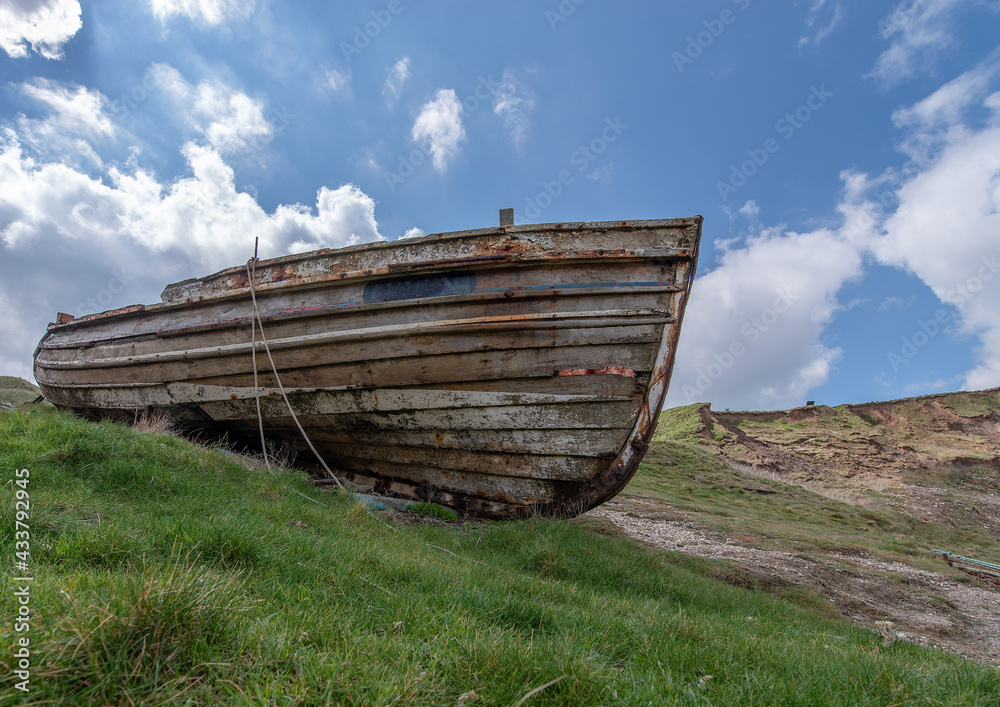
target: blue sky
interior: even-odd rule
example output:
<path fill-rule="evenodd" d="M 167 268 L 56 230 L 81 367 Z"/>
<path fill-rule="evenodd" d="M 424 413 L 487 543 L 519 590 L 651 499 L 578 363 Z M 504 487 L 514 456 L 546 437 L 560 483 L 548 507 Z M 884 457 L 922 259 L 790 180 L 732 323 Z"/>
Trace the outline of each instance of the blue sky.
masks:
<path fill-rule="evenodd" d="M 3 0 L 0 4 L 0 372 L 30 377 L 31 351 L 57 310 L 77 315 L 157 299 L 164 285 L 246 261 L 259 235 L 263 257 L 329 246 L 494 225 L 501 207 L 514 206 L 519 223 L 706 216 L 701 260 L 684 329 L 668 405 L 710 400 L 716 408 L 784 408 L 812 400 L 832 404 L 1000 386 L 1000 6 L 996 0 L 805 0 L 771 4 L 756 0 L 666 3 L 577 0 L 488 3 L 387 1 L 279 3 L 267 0 L 103 0 Z"/>

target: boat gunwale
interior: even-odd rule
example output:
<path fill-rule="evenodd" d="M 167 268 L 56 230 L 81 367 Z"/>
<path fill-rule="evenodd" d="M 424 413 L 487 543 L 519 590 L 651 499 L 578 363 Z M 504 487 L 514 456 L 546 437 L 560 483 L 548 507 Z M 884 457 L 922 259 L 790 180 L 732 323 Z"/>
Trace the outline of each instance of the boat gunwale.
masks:
<path fill-rule="evenodd" d="M 559 232 L 614 230 L 650 230 L 658 228 L 670 228 L 700 226 L 704 218 L 700 215 L 673 219 L 631 220 L 599 222 L 571 222 L 504 226 L 434 233 L 415 238 L 370 241 L 337 248 L 325 248 L 282 256 L 258 261 L 258 266 L 298 262 L 318 256 L 324 256 L 336 253 L 357 253 L 366 250 L 376 250 L 410 246 L 423 243 L 442 242 L 464 238 L 491 235 L 531 233 L 552 231 Z M 191 278 L 166 285 L 165 289 L 208 279 L 231 272 L 239 272 L 244 266 L 232 266 L 205 276 Z"/>

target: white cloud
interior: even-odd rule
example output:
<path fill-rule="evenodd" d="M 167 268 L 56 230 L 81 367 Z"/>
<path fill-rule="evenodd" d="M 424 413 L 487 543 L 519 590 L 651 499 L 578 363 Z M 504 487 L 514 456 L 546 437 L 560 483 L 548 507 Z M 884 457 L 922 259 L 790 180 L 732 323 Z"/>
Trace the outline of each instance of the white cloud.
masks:
<path fill-rule="evenodd" d="M 350 84 L 351 78 L 351 71 L 341 72 L 331 69 L 326 71 L 324 83 L 324 88 L 334 91 L 338 91 Z"/>
<path fill-rule="evenodd" d="M 603 165 L 585 176 L 592 181 L 608 184 L 612 183 L 617 171 L 614 162 L 610 162 L 607 164 Z"/>
<path fill-rule="evenodd" d="M 775 228 L 763 230 L 748 238 L 744 246 L 723 251 L 717 268 L 697 278 L 693 285 L 667 405 L 679 405 L 709 401 L 729 408 L 772 409 L 802 405 L 810 389 L 825 382 L 842 351 L 824 346 L 820 338 L 839 308 L 836 296 L 844 283 L 863 274 L 861 254 L 838 231 L 820 230 L 808 233 L 794 233 Z"/>
<path fill-rule="evenodd" d="M 996 93 L 996 55 L 943 87 L 927 98 L 897 114 L 897 124 L 907 129 L 900 148 L 913 158 L 893 191 L 898 207 L 880 222 L 882 227 L 868 234 L 864 240 L 880 262 L 905 269 L 922 279 L 940 300 L 957 308 L 963 333 L 978 336 L 977 366 L 966 373 L 964 385 L 972 389 L 1000 386 L 1000 186 L 1000 93 Z"/>
<path fill-rule="evenodd" d="M 978 389 L 1000 385 L 1000 95 L 1000 49 L 981 64 L 914 105 L 897 111 L 893 119 L 901 131 L 900 150 L 909 158 L 904 165 L 874 178 L 848 169 L 841 175 L 845 188 L 838 210 L 843 220 L 839 228 L 800 233 L 754 228 L 760 210 L 749 202 L 739 212 L 749 219 L 753 233 L 741 247 L 736 239 L 725 243 L 716 268 L 694 281 L 668 402 L 669 406 L 707 400 L 722 406 L 756 409 L 780 408 L 803 403 L 811 388 L 826 382 L 841 352 L 824 343 L 823 334 L 842 307 L 836 297 L 845 283 L 862 275 L 863 257 L 873 257 L 884 265 L 898 267 L 919 277 L 944 302 L 957 308 L 957 334 L 978 337 L 975 366 L 963 375 L 965 388 Z M 916 2 L 912 11 L 915 18 L 924 18 L 941 4 Z M 936 310 L 912 313 L 914 324 L 933 321 Z M 880 312 L 909 304 L 892 297 L 879 304 Z M 953 328 L 927 326 L 934 336 L 954 336 Z M 937 381 L 906 389 L 913 392 L 943 385 Z M 914 375 L 921 375 L 919 365 L 910 364 Z M 901 21 L 920 23 L 911 16 Z"/>
<path fill-rule="evenodd" d="M 449 163 L 459 152 L 459 145 L 466 135 L 462 122 L 463 108 L 453 89 L 440 89 L 433 100 L 424 105 L 412 128 L 412 139 L 417 142 L 427 142 L 434 166 L 440 172 L 446 172 Z"/>
<path fill-rule="evenodd" d="M 44 57 L 50 59 L 63 59 L 63 46 L 82 28 L 81 7 L 78 0 L 9 0 L 0 5 L 0 47 L 12 58 L 22 58 L 28 55 L 29 47 Z"/>
<path fill-rule="evenodd" d="M 32 296 L 29 289 L 18 290 L 0 286 L 0 330 L 4 333 L 3 342 L 0 346 L 0 375 L 12 375 L 32 380 L 30 354 L 45 330 L 44 325 L 47 320 L 35 323 L 33 327 L 25 326 L 23 313 L 37 297 Z"/>
<path fill-rule="evenodd" d="M 72 162 L 82 156 L 99 167 L 102 163 L 94 146 L 116 137 L 117 128 L 106 112 L 107 100 L 101 93 L 74 84 L 67 87 L 45 78 L 37 78 L 20 86 L 23 94 L 49 110 L 49 114 L 43 118 L 29 118 L 22 114 L 16 121 L 23 142 L 39 154 Z"/>
<path fill-rule="evenodd" d="M 886 298 L 879 304 L 878 309 L 879 312 L 887 311 L 894 308 L 907 306 L 908 302 L 905 299 L 895 296 L 891 296 Z"/>
<path fill-rule="evenodd" d="M 831 35 L 844 17 L 843 7 L 838 0 L 815 0 L 806 21 L 808 33 L 801 37 L 798 44 L 800 48 L 809 44 L 818 44 Z"/>
<path fill-rule="evenodd" d="M 175 68 L 164 64 L 157 64 L 152 67 L 156 82 L 166 91 L 189 124 L 203 134 L 209 145 L 218 151 L 227 154 L 249 149 L 267 141 L 273 136 L 273 128 L 264 116 L 262 102 L 232 88 L 218 80 L 205 81 L 193 86 L 186 81 Z"/>
<path fill-rule="evenodd" d="M 878 59 L 875 67 L 869 75 L 888 85 L 894 85 L 920 71 L 930 69 L 939 54 L 950 47 L 955 41 L 952 31 L 952 13 L 960 6 L 978 2 L 978 0 L 901 0 L 888 17 L 880 23 L 879 30 L 883 38 L 891 41 L 891 45 Z"/>
<path fill-rule="evenodd" d="M 151 9 L 155 17 L 162 22 L 166 22 L 170 18 L 176 16 L 184 16 L 200 24 L 212 26 L 218 25 L 227 20 L 247 17 L 253 13 L 254 7 L 254 0 L 150 0 Z"/>
<path fill-rule="evenodd" d="M 321 187 L 312 206 L 298 203 L 281 205 L 268 214 L 249 194 L 236 190 L 233 170 L 213 146 L 188 142 L 182 149 L 190 174 L 167 182 L 140 168 L 109 168 L 103 178 L 94 178 L 65 164 L 39 161 L 26 156 L 14 130 L 0 132 L 0 305 L 0 326 L 5 334 L 0 341 L 0 365 L 5 373 L 27 375 L 33 346 L 58 310 L 77 315 L 138 302 L 156 301 L 163 286 L 170 282 L 204 274 L 245 261 L 252 252 L 254 236 L 259 236 L 262 257 L 382 239 L 374 214 L 375 202 L 352 184 L 333 189 Z"/>
<path fill-rule="evenodd" d="M 61 128 L 76 134 L 98 137 L 112 137 L 115 132 L 115 125 L 104 112 L 107 101 L 103 94 L 74 84 L 70 89 L 48 79 L 36 78 L 33 82 L 22 84 L 21 89 L 28 96 L 50 108 L 54 114 L 49 121 L 58 124 Z"/>
<path fill-rule="evenodd" d="M 970 110 L 984 106 L 984 99 L 1000 70 L 1000 48 L 977 66 L 944 85 L 928 97 L 911 106 L 896 111 L 893 115 L 893 121 L 897 127 L 906 131 L 901 147 L 904 153 L 917 163 L 925 163 L 932 159 L 945 147 L 953 142 L 957 135 L 967 129 L 963 121 L 964 117 Z"/>
<path fill-rule="evenodd" d="M 739 209 L 739 213 L 745 217 L 751 224 L 755 224 L 759 218 L 760 212 L 760 208 L 755 200 L 749 200 Z"/>
<path fill-rule="evenodd" d="M 534 101 L 529 95 L 525 86 L 518 81 L 510 69 L 505 69 L 499 86 L 494 94 L 494 112 L 504 120 L 505 127 L 510 131 L 512 140 L 519 151 L 523 146 L 530 123 L 530 115 L 534 108 Z"/>
<path fill-rule="evenodd" d="M 73 241 L 133 243 L 151 251 L 182 253 L 203 268 L 218 268 L 241 256 L 250 233 L 260 235 L 263 250 L 275 253 L 345 245 L 381 238 L 374 217 L 374 201 L 351 184 L 332 190 L 323 186 L 318 192 L 314 209 L 301 204 L 279 205 L 273 214 L 267 214 L 250 195 L 236 190 L 233 170 L 213 148 L 188 142 L 182 149 L 192 175 L 161 184 L 151 173 L 138 169 L 128 173 L 113 167 L 107 173 L 109 184 L 61 164 L 39 163 L 24 156 L 14 133 L 8 129 L 0 156 L 0 238 L 6 247 L 22 247 L 40 234 L 49 233 Z"/>
<path fill-rule="evenodd" d="M 383 87 L 382 93 L 387 99 L 390 106 L 394 104 L 398 99 L 403 86 L 410 76 L 409 65 L 410 67 L 410 61 L 409 57 L 403 57 L 389 70 L 389 74 Z"/>
<path fill-rule="evenodd" d="M 409 228 L 400 238 L 415 238 L 424 236 L 425 232 L 421 229 L 417 227 Z"/>
<path fill-rule="evenodd" d="M 1000 121 L 986 128 L 956 138 L 928 169 L 900 187 L 900 207 L 885 223 L 885 235 L 876 242 L 875 251 L 881 261 L 902 267 L 918 275 L 942 301 L 957 306 L 966 330 L 980 334 L 982 345 L 978 352 L 981 364 L 967 376 L 966 383 L 971 388 L 991 387 L 1000 383 L 1000 265 Z"/>
<path fill-rule="evenodd" d="M 245 93 L 233 91 L 221 84 L 203 84 L 198 85 L 195 107 L 195 114 L 209 121 L 204 134 L 211 145 L 221 152 L 232 152 L 248 148 L 256 141 L 265 141 L 272 136 L 272 127 L 264 117 L 261 102 L 250 98 Z"/>

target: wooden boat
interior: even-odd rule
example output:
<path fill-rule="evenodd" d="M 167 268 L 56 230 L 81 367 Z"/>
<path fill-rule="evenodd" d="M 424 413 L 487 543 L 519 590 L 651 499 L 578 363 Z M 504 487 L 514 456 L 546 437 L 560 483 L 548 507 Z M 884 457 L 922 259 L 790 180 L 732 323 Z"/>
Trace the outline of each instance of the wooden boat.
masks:
<path fill-rule="evenodd" d="M 276 379 L 256 332 L 258 382 L 255 388 L 251 336 L 252 307 L 250 269 L 242 266 L 167 286 L 158 304 L 133 306 L 78 318 L 60 314 L 35 351 L 35 376 L 46 399 L 88 417 L 133 416 L 143 411 L 165 411 L 185 427 L 258 440 L 258 399 L 266 438 L 313 458 L 282 398 L 280 386 L 316 449 L 338 476 L 365 490 L 405 498 L 430 500 L 472 515 L 503 518 L 531 513 L 574 515 L 616 495 L 631 478 L 650 441 L 666 393 L 688 292 L 695 270 L 702 218 L 668 220 L 505 226 L 317 251 L 255 262 L 253 286 L 261 322 L 280 380 Z"/>

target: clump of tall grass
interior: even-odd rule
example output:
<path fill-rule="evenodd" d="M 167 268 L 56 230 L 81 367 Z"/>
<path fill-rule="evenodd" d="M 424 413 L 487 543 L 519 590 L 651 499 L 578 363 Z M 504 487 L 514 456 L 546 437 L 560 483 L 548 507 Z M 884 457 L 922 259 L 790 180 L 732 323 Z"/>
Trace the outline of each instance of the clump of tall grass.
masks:
<path fill-rule="evenodd" d="M 199 564 L 189 551 L 182 555 L 176 549 L 167 563 L 147 563 L 120 573 L 88 576 L 74 597 L 67 593 L 63 612 L 43 649 L 47 657 L 46 665 L 38 674 L 39 680 L 50 681 L 64 695 L 86 703 L 109 704 L 119 701 L 124 694 L 161 694 L 173 701 L 191 687 L 208 679 L 227 666 L 212 661 L 221 652 L 235 655 L 242 640 L 233 629 L 237 618 L 252 608 L 242 591 L 239 573 L 215 574 Z"/>
<path fill-rule="evenodd" d="M 172 416 L 164 410 L 144 410 L 136 416 L 132 426 L 138 431 L 143 432 L 157 434 L 168 434 L 172 432 L 175 422 Z"/>

